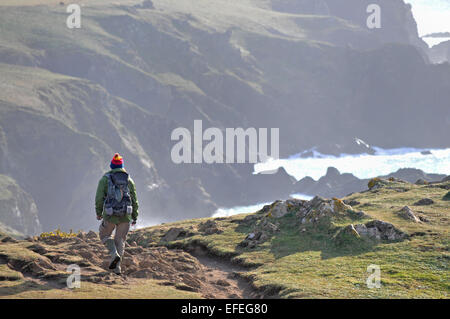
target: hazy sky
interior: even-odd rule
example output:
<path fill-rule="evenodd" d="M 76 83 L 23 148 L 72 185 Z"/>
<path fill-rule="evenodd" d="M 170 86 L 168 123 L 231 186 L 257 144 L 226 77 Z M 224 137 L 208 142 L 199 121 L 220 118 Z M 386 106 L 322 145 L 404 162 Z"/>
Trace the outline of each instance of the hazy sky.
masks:
<path fill-rule="evenodd" d="M 413 13 L 416 20 L 418 24 L 419 35 L 421 36 L 432 33 L 439 32 L 450 32 L 450 0 L 405 0 L 405 2 L 412 4 L 413 8 Z"/>

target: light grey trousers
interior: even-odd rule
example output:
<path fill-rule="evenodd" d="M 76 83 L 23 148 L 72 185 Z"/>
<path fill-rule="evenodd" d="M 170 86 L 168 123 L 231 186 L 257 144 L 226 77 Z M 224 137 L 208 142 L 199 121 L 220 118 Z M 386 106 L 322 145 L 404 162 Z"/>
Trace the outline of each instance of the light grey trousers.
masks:
<path fill-rule="evenodd" d="M 130 223 L 128 222 L 116 224 L 103 220 L 101 224 L 100 223 L 99 234 L 100 239 L 104 244 L 107 239 L 111 238 L 114 230 L 115 230 L 114 240 L 117 252 L 121 257 L 123 256 L 126 238 L 130 227 Z"/>

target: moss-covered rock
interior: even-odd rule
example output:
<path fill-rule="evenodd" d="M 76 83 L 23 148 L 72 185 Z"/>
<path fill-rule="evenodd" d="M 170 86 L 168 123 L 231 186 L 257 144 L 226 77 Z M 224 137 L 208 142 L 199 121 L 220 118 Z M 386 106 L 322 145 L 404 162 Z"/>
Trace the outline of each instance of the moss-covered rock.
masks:
<path fill-rule="evenodd" d="M 352 224 L 340 229 L 333 237 L 334 242 L 338 245 L 341 246 L 351 245 L 352 244 L 356 241 L 360 240 L 361 237 L 355 228 L 353 224 Z"/>

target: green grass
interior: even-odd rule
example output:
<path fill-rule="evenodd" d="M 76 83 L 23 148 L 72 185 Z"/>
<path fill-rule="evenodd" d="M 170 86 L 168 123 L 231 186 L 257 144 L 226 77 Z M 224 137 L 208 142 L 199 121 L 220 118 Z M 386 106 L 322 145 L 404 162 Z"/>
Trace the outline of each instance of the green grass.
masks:
<path fill-rule="evenodd" d="M 187 247 L 193 243 L 204 245 L 213 254 L 227 257 L 241 264 L 258 267 L 245 274 L 259 288 L 263 290 L 277 292 L 284 298 L 447 298 L 450 291 L 448 261 L 450 257 L 449 250 L 450 239 L 449 232 L 450 207 L 442 198 L 447 191 L 439 188 L 406 184 L 389 183 L 388 187 L 373 191 L 351 195 L 348 199 L 356 199 L 362 203 L 354 209 L 361 209 L 374 218 L 393 223 L 396 227 L 410 234 L 423 233 L 423 236 L 414 236 L 409 240 L 391 243 L 383 242 L 376 243 L 363 240 L 340 246 L 330 240 L 337 227 L 362 221 L 342 220 L 329 226 L 324 225 L 316 227 L 311 226 L 303 233 L 293 214 L 289 214 L 279 220 L 280 232 L 263 244 L 253 249 L 240 248 L 238 245 L 251 230 L 251 225 L 243 224 L 244 214 L 216 221 L 224 229 L 224 233 L 207 236 L 199 234 L 169 243 L 168 246 Z M 170 227 L 195 227 L 201 220 L 188 221 L 158 226 L 138 231 L 136 236 L 151 245 L 160 244 L 159 239 Z M 430 222 L 417 224 L 398 217 L 396 212 L 407 204 L 416 211 L 420 210 Z M 369 289 L 366 284 L 368 276 L 367 267 L 372 264 L 379 265 L 381 269 L 381 289 Z M 435 204 L 419 208 L 411 205 L 418 200 L 425 197 L 434 199 Z M 397 192 L 401 188 L 407 192 Z M 367 202 L 371 206 L 363 206 Z"/>

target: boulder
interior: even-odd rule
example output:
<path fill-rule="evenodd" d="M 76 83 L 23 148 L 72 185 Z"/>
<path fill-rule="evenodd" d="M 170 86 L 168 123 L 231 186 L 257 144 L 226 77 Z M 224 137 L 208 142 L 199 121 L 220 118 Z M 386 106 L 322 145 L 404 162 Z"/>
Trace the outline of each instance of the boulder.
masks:
<path fill-rule="evenodd" d="M 281 218 L 290 212 L 295 212 L 303 208 L 307 201 L 303 200 L 295 199 L 289 199 L 285 201 L 278 200 L 273 203 L 269 205 L 265 205 L 260 211 L 262 213 L 267 213 L 267 217 L 277 218 Z"/>
<path fill-rule="evenodd" d="M 271 238 L 275 233 L 279 231 L 279 227 L 275 224 L 270 221 L 268 217 L 266 217 L 261 219 L 259 223 L 256 224 L 252 232 L 249 233 L 246 237 L 238 246 L 253 248 Z"/>
<path fill-rule="evenodd" d="M 434 201 L 432 199 L 428 198 L 424 198 L 414 203 L 414 206 L 423 206 L 430 205 L 434 204 Z"/>
<path fill-rule="evenodd" d="M 272 206 L 270 211 L 269 214 L 270 217 L 279 218 L 280 218 L 287 214 L 288 212 L 288 208 L 286 204 L 286 202 L 280 201 L 276 201 Z"/>
<path fill-rule="evenodd" d="M 348 211 L 353 211 L 353 208 L 349 205 L 346 204 L 341 200 L 337 198 L 333 198 L 332 202 L 333 204 L 333 209 L 335 213 L 344 213 Z"/>
<path fill-rule="evenodd" d="M 353 217 L 351 214 L 356 214 L 356 213 L 351 206 L 346 204 L 341 200 L 337 198 L 334 198 L 331 200 L 326 199 L 319 196 L 315 196 L 312 200 L 308 202 L 304 202 L 298 210 L 296 215 L 299 219 L 302 224 L 309 223 L 314 223 L 318 222 L 322 220 L 328 220 L 333 217 L 342 217 L 347 215 Z"/>
<path fill-rule="evenodd" d="M 362 204 L 359 201 L 355 200 L 344 200 L 343 202 L 348 205 L 352 206 L 356 206 Z"/>
<path fill-rule="evenodd" d="M 186 235 L 186 231 L 182 228 L 178 228 L 174 227 L 175 228 L 170 228 L 166 233 L 161 239 L 163 241 L 168 242 L 173 241 L 182 236 L 184 236 Z"/>
<path fill-rule="evenodd" d="M 418 222 L 420 221 L 418 217 L 415 214 L 408 206 L 404 206 L 401 210 L 397 212 L 398 215 L 403 218 L 409 220 L 416 222 Z"/>
<path fill-rule="evenodd" d="M 77 237 L 80 239 L 86 239 L 86 233 L 81 231 L 81 232 L 78 233 Z"/>
<path fill-rule="evenodd" d="M 414 183 L 417 185 L 425 185 L 429 184 L 429 182 L 423 179 L 419 179 Z"/>
<path fill-rule="evenodd" d="M 90 231 L 86 234 L 86 238 L 91 239 L 97 239 L 98 237 L 97 233 L 95 233 L 95 232 L 91 230 L 92 231 Z"/>
<path fill-rule="evenodd" d="M 383 181 L 381 178 L 372 178 L 368 183 L 368 189 L 370 190 L 377 189 L 383 187 L 385 183 Z"/>
<path fill-rule="evenodd" d="M 395 241 L 402 240 L 408 237 L 408 235 L 395 227 L 395 226 L 389 223 L 382 221 L 378 220 L 374 220 L 369 222 L 365 224 L 361 224 L 355 225 L 355 229 L 361 237 L 373 239 L 378 240 L 382 240 Z"/>
<path fill-rule="evenodd" d="M 219 234 L 223 232 L 224 231 L 220 228 L 215 220 L 208 220 L 208 221 L 200 223 L 198 226 L 198 231 L 202 232 L 207 235 L 215 234 Z"/>
<path fill-rule="evenodd" d="M 15 239 L 9 236 L 7 236 L 3 238 L 2 237 L 1 242 L 6 243 L 17 243 L 19 242 Z"/>

